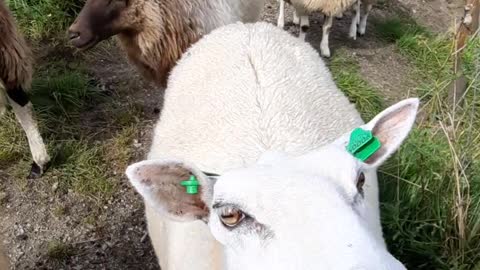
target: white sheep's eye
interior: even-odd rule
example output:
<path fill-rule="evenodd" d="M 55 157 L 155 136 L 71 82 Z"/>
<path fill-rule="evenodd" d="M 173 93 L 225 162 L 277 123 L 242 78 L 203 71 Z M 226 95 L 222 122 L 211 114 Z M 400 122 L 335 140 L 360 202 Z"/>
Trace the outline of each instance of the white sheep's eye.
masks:
<path fill-rule="evenodd" d="M 220 216 L 220 218 L 221 222 L 226 226 L 232 228 L 236 226 L 241 223 L 241 221 L 245 218 L 245 214 L 240 210 L 232 207 L 226 207 L 222 209 Z"/>

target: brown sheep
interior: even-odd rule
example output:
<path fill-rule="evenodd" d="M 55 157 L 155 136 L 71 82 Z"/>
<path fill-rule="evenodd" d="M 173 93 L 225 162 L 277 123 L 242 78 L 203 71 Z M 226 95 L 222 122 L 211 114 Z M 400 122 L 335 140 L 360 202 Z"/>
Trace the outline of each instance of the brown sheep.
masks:
<path fill-rule="evenodd" d="M 185 50 L 202 36 L 219 27 L 236 21 L 253 22 L 258 20 L 262 11 L 265 0 L 146 0 L 88 0 L 75 21 L 69 29 L 69 37 L 73 45 L 80 49 L 88 49 L 94 46 L 99 42 L 117 34 L 121 46 L 126 53 L 131 63 L 135 65 L 143 76 L 161 86 L 165 86 L 170 71 Z"/>
<path fill-rule="evenodd" d="M 17 30 L 14 20 L 4 1 L 0 0 L 0 99 L 0 114 L 4 111 L 8 101 L 12 107 L 15 114 L 26 134 L 33 158 L 33 162 L 29 178 L 35 178 L 40 177 L 47 168 L 50 160 L 45 145 L 38 129 L 37 123 L 33 116 L 33 112 L 32 105 L 26 92 L 31 87 L 32 69 L 32 54 L 23 37 Z"/>

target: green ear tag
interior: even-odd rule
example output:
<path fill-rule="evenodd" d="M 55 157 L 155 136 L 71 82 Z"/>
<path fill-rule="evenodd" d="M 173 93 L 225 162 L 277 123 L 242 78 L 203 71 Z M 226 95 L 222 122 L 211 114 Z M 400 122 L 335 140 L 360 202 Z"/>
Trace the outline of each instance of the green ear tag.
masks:
<path fill-rule="evenodd" d="M 194 175 L 191 175 L 189 179 L 181 182 L 181 185 L 186 187 L 186 193 L 189 194 L 197 194 L 198 192 L 198 186 L 200 185 L 197 179 Z"/>
<path fill-rule="evenodd" d="M 381 142 L 373 135 L 371 131 L 364 130 L 360 128 L 356 128 L 351 134 L 349 143 L 347 147 L 347 151 L 351 153 L 353 156 L 362 161 L 365 161 L 381 148 Z"/>

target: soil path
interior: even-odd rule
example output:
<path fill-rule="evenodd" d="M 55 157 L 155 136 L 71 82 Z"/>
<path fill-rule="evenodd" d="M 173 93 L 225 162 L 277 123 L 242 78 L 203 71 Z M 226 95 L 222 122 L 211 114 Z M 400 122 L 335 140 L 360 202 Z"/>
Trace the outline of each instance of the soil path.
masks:
<path fill-rule="evenodd" d="M 100 207 L 91 207 L 96 204 L 90 200 L 71 193 L 60 194 L 52 193 L 52 186 L 39 182 L 30 182 L 25 188 L 17 188 L 12 179 L 0 170 L 0 227 L 5 239 L 4 243 L 16 269 L 159 269 L 146 232 L 142 201 L 128 184 L 122 173 L 123 168 L 118 168 L 118 179 L 122 186 L 111 201 Z M 354 41 L 347 39 L 351 14 L 346 14 L 343 19 L 335 21 L 331 37 L 331 47 L 334 53 L 342 48 L 359 62 L 361 72 L 367 82 L 379 89 L 389 104 L 409 94 L 416 84 L 409 79 L 408 73 L 411 68 L 407 60 L 396 52 L 394 46 L 380 40 L 373 34 L 371 22 L 368 27 L 366 36 Z M 115 102 L 122 103 L 134 102 L 142 105 L 143 117 L 139 122 L 143 129 L 138 131 L 136 151 L 136 160 L 141 159 L 145 154 L 149 144 L 152 127 L 158 116 L 158 108 L 162 101 L 163 90 L 152 87 L 143 81 L 132 67 L 128 65 L 122 55 L 115 46 L 104 44 L 83 56 L 94 78 L 115 96 Z M 433 0 L 429 1 L 399 0 L 396 2 L 380 3 L 371 16 L 378 19 L 392 16 L 398 9 L 408 12 L 421 23 L 436 31 L 446 30 L 451 24 L 454 16 L 458 17 L 461 12 L 461 0 Z M 306 40 L 318 49 L 321 37 L 322 16 L 316 14 L 311 17 L 311 26 Z M 276 0 L 268 0 L 265 10 L 264 20 L 276 23 L 277 5 Z M 291 24 L 293 10 L 289 7 L 287 13 L 287 22 L 286 30 L 297 35 L 299 30 Z M 62 209 L 63 213 L 60 217 L 51 209 Z M 41 48 L 45 58 L 50 55 Z M 61 245 L 51 244 L 56 239 Z"/>

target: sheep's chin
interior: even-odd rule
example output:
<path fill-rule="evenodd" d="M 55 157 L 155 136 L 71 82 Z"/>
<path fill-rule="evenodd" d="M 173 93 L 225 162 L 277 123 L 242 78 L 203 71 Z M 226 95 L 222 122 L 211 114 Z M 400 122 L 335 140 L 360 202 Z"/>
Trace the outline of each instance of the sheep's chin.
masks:
<path fill-rule="evenodd" d="M 93 47 L 99 43 L 100 39 L 96 36 L 94 36 L 86 42 L 82 42 L 81 39 L 81 37 L 71 40 L 72 45 L 76 47 L 78 50 L 83 51 L 87 50 Z"/>

